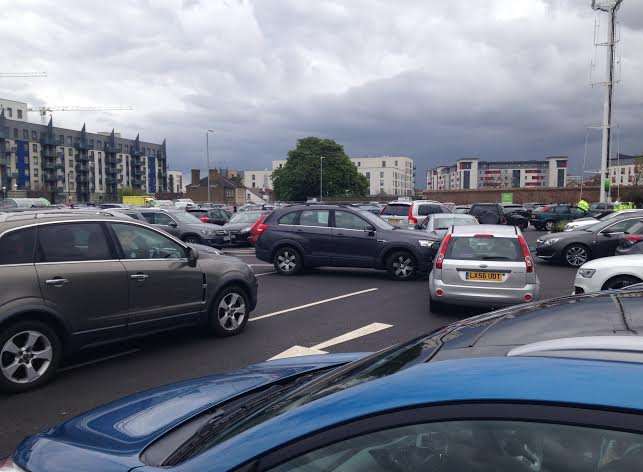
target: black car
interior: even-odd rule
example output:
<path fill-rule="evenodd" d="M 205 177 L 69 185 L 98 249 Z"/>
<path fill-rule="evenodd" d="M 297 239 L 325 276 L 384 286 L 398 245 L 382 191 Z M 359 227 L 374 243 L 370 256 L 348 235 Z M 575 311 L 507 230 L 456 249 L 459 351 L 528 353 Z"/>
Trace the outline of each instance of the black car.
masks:
<path fill-rule="evenodd" d="M 283 275 L 292 275 L 298 273 L 305 267 L 331 266 L 340 267 L 361 267 L 387 270 L 392 278 L 399 280 L 410 280 L 420 273 L 428 272 L 439 243 L 414 230 L 404 230 L 390 224 L 369 212 L 356 210 L 350 206 L 332 205 L 296 205 L 275 210 L 259 225 L 256 246 L 256 257 L 274 264 L 276 270 Z"/>
<path fill-rule="evenodd" d="M 229 245 L 250 245 L 249 239 L 253 225 L 263 216 L 268 212 L 261 210 L 249 210 L 234 214 L 230 220 L 222 227 L 229 238 Z"/>
<path fill-rule="evenodd" d="M 640 222 L 629 228 L 626 235 L 621 240 L 615 251 L 616 255 L 626 255 L 643 254 L 643 222 Z"/>
<path fill-rule="evenodd" d="M 143 208 L 138 211 L 145 219 L 149 223 L 188 243 L 195 244 L 200 244 L 221 248 L 229 242 L 229 238 L 226 231 L 220 226 L 212 224 L 204 223 L 194 216 L 183 210 L 148 208 Z M 125 211 L 122 211 L 128 216 L 132 216 Z"/>
<path fill-rule="evenodd" d="M 209 223 L 219 225 L 224 225 L 231 219 L 231 214 L 222 208 L 188 208 L 187 212 L 195 216 L 200 219 L 204 223 Z"/>
<path fill-rule="evenodd" d="M 529 223 L 529 219 L 532 213 L 521 205 L 511 204 L 503 204 L 502 206 L 507 225 L 517 226 L 522 230 L 527 230 Z"/>
<path fill-rule="evenodd" d="M 503 207 L 499 204 L 495 203 L 474 203 L 471 207 L 469 214 L 477 218 L 480 224 L 505 224 L 507 221 Z"/>
<path fill-rule="evenodd" d="M 590 259 L 614 255 L 617 247 L 629 231 L 634 227 L 638 227 L 639 223 L 643 222 L 643 216 L 625 216 L 606 221 L 602 221 L 575 231 L 560 232 L 547 235 L 537 239 L 536 256 L 544 260 L 559 261 L 573 267 L 579 267 Z"/>

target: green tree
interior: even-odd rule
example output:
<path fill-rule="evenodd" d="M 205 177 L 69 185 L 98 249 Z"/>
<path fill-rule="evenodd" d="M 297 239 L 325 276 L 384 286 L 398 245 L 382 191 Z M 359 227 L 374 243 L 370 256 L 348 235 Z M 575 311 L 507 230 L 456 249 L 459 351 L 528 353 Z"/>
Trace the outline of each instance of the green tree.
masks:
<path fill-rule="evenodd" d="M 281 168 L 274 171 L 272 176 L 275 195 L 278 200 L 289 201 L 303 201 L 310 197 L 320 197 L 320 174 L 321 157 L 323 157 L 323 198 L 332 197 L 354 197 L 368 195 L 369 183 L 365 176 L 361 175 L 345 153 L 343 147 L 333 140 L 314 137 L 308 137 L 298 140 L 296 148 L 288 152 L 288 158 L 286 164 Z"/>

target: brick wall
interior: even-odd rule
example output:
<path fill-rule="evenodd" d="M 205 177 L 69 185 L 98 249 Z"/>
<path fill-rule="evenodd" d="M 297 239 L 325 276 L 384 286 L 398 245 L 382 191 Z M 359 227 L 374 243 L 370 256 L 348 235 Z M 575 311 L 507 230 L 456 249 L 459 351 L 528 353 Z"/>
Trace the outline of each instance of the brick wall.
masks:
<path fill-rule="evenodd" d="M 457 204 L 467 204 L 479 202 L 500 202 L 502 193 L 509 192 L 513 194 L 513 203 L 520 203 L 536 202 L 541 203 L 577 203 L 580 198 L 580 188 L 538 188 L 530 189 L 524 188 L 502 190 L 494 189 L 472 190 L 430 191 L 423 192 L 426 199 L 437 200 L 443 202 L 453 202 Z M 595 202 L 599 200 L 599 187 L 584 187 L 583 192 L 583 198 L 590 202 Z"/>

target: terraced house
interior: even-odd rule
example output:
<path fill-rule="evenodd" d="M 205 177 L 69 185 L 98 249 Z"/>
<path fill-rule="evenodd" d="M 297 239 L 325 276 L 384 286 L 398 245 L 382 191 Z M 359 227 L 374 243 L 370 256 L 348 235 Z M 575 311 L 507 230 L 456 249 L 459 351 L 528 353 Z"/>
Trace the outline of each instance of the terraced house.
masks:
<path fill-rule="evenodd" d="M 113 131 L 105 133 L 89 133 L 84 124 L 80 131 L 54 127 L 51 118 L 47 125 L 9 119 L 2 108 L 0 112 L 0 186 L 4 188 L 6 194 L 44 196 L 54 203 L 116 201 L 118 189 L 131 188 L 153 193 L 167 191 L 167 157 L 165 139 L 161 144 L 141 141 L 138 136 L 134 139 L 125 139 Z"/>

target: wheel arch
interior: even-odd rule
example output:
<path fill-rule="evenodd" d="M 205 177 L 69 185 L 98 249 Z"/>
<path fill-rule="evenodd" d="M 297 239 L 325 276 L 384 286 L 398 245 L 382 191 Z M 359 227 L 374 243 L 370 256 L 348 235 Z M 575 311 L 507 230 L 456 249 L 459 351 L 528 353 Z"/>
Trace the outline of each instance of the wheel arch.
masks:
<path fill-rule="evenodd" d="M 71 349 L 70 340 L 70 329 L 60 316 L 54 312 L 44 307 L 25 307 L 25 308 L 11 311 L 0 319 L 0 331 L 12 324 L 27 321 L 39 321 L 51 327 L 58 336 L 63 347 L 63 351 L 67 352 Z"/>
<path fill-rule="evenodd" d="M 403 251 L 407 252 L 411 254 L 415 260 L 417 265 L 420 262 L 418 256 L 412 248 L 405 244 L 394 244 L 389 247 L 385 248 L 380 255 L 377 262 L 380 267 L 385 267 L 387 259 L 391 256 L 391 254 L 397 251 Z"/>
<path fill-rule="evenodd" d="M 581 242 L 570 242 L 564 246 L 560 253 L 562 257 L 563 260 L 565 260 L 565 254 L 568 249 L 573 246 L 580 246 L 584 247 L 587 251 L 588 253 L 588 257 L 587 261 L 591 260 L 593 256 L 590 246 L 588 244 Z"/>
<path fill-rule="evenodd" d="M 638 283 L 643 282 L 643 281 L 640 276 L 635 275 L 630 273 L 620 273 L 611 276 L 603 282 L 602 287 L 601 285 L 601 290 L 606 290 L 606 286 L 612 281 L 619 278 L 629 278 L 634 279 L 637 281 L 633 283 Z"/>
<path fill-rule="evenodd" d="M 278 250 L 289 245 L 298 251 L 302 258 L 302 261 L 305 265 L 306 259 L 306 255 L 305 251 L 303 247 L 299 242 L 289 239 L 287 240 L 283 240 L 278 242 L 273 248 L 270 253 L 270 257 L 271 261 L 274 260 L 275 255 Z"/>

